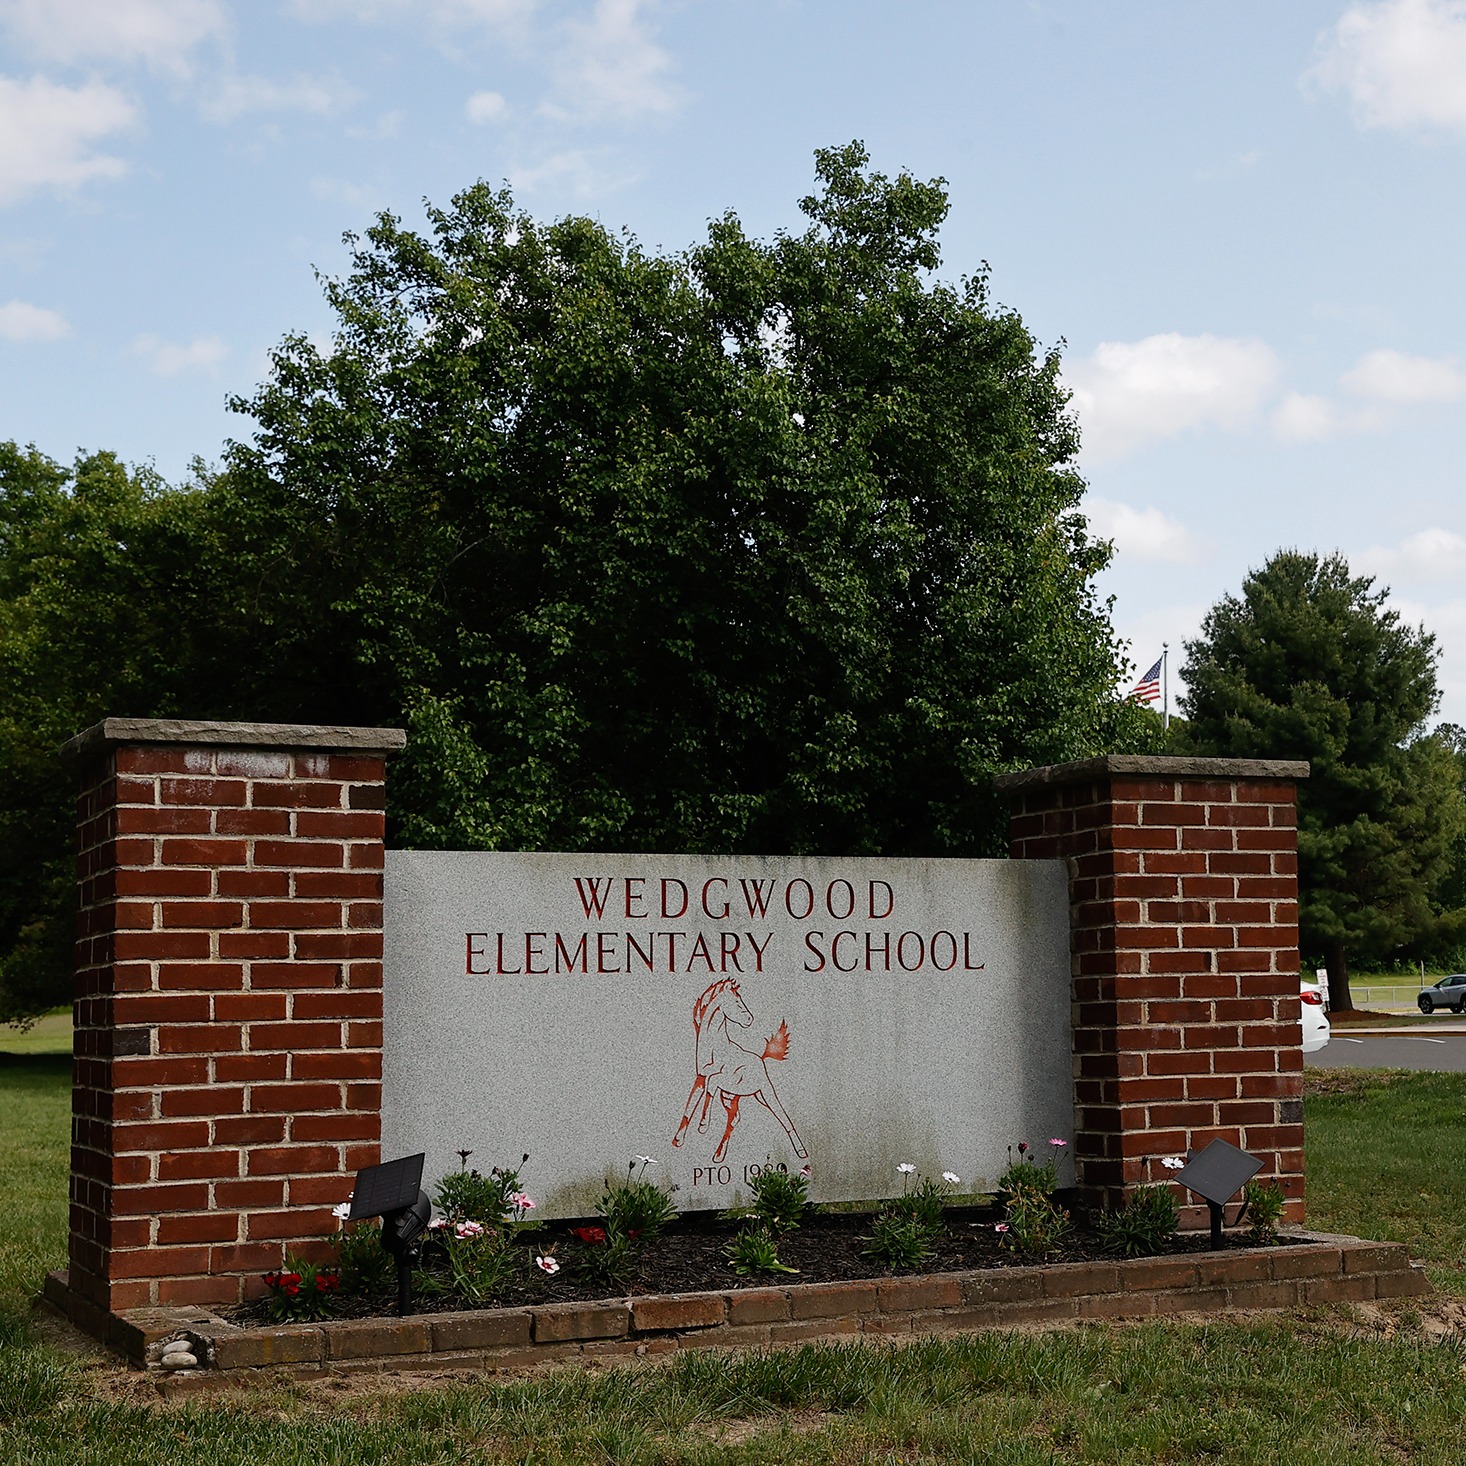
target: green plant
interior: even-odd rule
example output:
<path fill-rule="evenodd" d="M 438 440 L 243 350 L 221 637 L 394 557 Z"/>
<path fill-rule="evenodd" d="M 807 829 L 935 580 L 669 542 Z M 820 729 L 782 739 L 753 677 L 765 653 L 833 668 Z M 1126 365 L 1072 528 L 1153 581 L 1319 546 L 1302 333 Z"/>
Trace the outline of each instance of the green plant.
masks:
<path fill-rule="evenodd" d="M 391 1287 L 395 1274 L 395 1262 L 382 1245 L 380 1228 L 375 1218 L 344 1227 L 335 1237 L 336 1266 L 342 1293 L 370 1297 Z"/>
<path fill-rule="evenodd" d="M 742 1228 L 725 1249 L 737 1274 L 744 1276 L 761 1273 L 795 1274 L 799 1270 L 783 1263 L 778 1257 L 776 1234 L 768 1226 L 761 1223 Z"/>
<path fill-rule="evenodd" d="M 1041 1161 L 1026 1141 L 1018 1143 L 1016 1159 L 1013 1147 L 1009 1147 L 1009 1164 L 997 1181 L 999 1193 L 1008 1194 L 1020 1191 L 1035 1191 L 1051 1196 L 1058 1186 L 1058 1161 L 1068 1143 L 1056 1138 L 1050 1140 L 1048 1152 Z"/>
<path fill-rule="evenodd" d="M 638 1250 L 636 1240 L 615 1228 L 590 1225 L 571 1228 L 569 1254 L 574 1271 L 579 1275 L 599 1285 L 619 1287 L 625 1286 L 633 1275 Z"/>
<path fill-rule="evenodd" d="M 1026 1254 L 1040 1256 L 1055 1250 L 1073 1228 L 1070 1214 L 1053 1200 L 1051 1196 L 1039 1190 L 1019 1188 L 1007 1196 L 1005 1221 L 996 1225 L 1003 1245 Z"/>
<path fill-rule="evenodd" d="M 1244 1191 L 1244 1202 L 1238 1221 L 1247 1220 L 1250 1239 L 1259 1245 L 1274 1245 L 1278 1240 L 1278 1229 L 1287 1199 L 1282 1187 L 1273 1182 L 1263 1183 L 1254 1179 L 1247 1182 Z"/>
<path fill-rule="evenodd" d="M 523 1249 L 514 1247 L 505 1229 L 484 1227 L 475 1222 L 462 1222 L 444 1231 L 441 1241 L 448 1267 L 448 1290 L 476 1307 L 490 1300 L 519 1267 L 523 1260 Z"/>
<path fill-rule="evenodd" d="M 811 1173 L 808 1165 L 797 1173 L 791 1173 L 784 1167 L 768 1163 L 749 1181 L 754 1199 L 751 1210 L 766 1230 L 775 1233 L 796 1230 L 810 1208 L 808 1192 Z"/>
<path fill-rule="evenodd" d="M 285 1268 L 262 1275 L 267 1289 L 267 1306 L 271 1318 L 278 1321 L 299 1321 L 319 1319 L 335 1312 L 336 1299 L 340 1286 L 340 1277 L 334 1268 L 322 1268 L 293 1256 L 288 1257 Z"/>
<path fill-rule="evenodd" d="M 875 1217 L 865 1253 L 889 1267 L 915 1267 L 927 1259 L 932 1253 L 933 1231 L 914 1217 L 886 1208 Z"/>
<path fill-rule="evenodd" d="M 459 1151 L 464 1168 L 441 1177 L 435 1189 L 435 1200 L 438 1208 L 450 1223 L 474 1221 L 488 1225 L 519 1219 L 535 1205 L 523 1193 L 520 1180 L 521 1172 L 530 1156 L 524 1154 L 519 1165 L 511 1169 L 493 1167 L 487 1175 L 467 1169 L 466 1162 L 472 1151 Z"/>
<path fill-rule="evenodd" d="M 653 1241 L 679 1214 L 670 1192 L 644 1178 L 647 1167 L 657 1163 L 649 1156 L 636 1156 L 629 1163 L 626 1178 L 619 1180 L 607 1180 L 600 1204 L 600 1212 L 605 1217 L 608 1230 L 642 1243 Z"/>
<path fill-rule="evenodd" d="M 1170 1186 L 1157 1183 L 1139 1186 L 1127 1195 L 1119 1208 L 1101 1210 L 1092 1217 L 1092 1227 L 1107 1249 L 1127 1257 L 1149 1255 L 1162 1251 L 1176 1230 L 1179 1218 L 1179 1206 Z"/>
<path fill-rule="evenodd" d="M 888 1202 L 885 1209 L 896 1215 L 909 1217 L 934 1234 L 941 1230 L 944 1220 L 944 1210 L 950 1195 L 950 1187 L 945 1180 L 938 1181 L 926 1176 L 912 1189 Z"/>

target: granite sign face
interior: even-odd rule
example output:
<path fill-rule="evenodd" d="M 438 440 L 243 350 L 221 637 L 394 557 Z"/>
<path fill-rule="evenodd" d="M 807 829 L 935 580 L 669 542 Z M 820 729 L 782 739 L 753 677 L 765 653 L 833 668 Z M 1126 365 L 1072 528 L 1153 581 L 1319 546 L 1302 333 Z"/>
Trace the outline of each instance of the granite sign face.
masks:
<path fill-rule="evenodd" d="M 903 1161 L 930 1175 L 956 1171 L 963 1191 L 990 1186 L 1006 1163 L 1008 1145 L 1073 1136 L 1067 870 L 1061 861 L 386 852 L 383 1156 L 426 1150 L 428 1183 L 458 1166 L 464 1149 L 471 1167 L 512 1166 L 528 1151 L 522 1179 L 545 1216 L 591 1215 L 606 1176 L 647 1155 L 683 1210 L 737 1205 L 762 1165 L 811 1166 L 815 1200 L 858 1200 L 900 1194 Z"/>

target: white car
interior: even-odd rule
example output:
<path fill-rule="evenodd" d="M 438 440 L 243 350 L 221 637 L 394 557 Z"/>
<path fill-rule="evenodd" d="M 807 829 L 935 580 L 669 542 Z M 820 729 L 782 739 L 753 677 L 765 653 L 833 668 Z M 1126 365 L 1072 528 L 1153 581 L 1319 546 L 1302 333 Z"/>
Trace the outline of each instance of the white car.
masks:
<path fill-rule="evenodd" d="M 1326 1013 L 1322 991 L 1320 987 L 1300 977 L 1300 993 L 1302 1016 L 1302 1053 L 1307 1054 L 1317 1052 L 1329 1043 L 1331 1035 L 1330 1024 Z"/>

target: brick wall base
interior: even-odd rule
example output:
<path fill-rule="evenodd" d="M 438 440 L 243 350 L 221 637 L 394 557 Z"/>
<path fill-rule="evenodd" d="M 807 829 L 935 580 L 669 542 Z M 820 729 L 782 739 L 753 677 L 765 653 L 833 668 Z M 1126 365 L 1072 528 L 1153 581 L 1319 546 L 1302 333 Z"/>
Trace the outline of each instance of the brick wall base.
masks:
<path fill-rule="evenodd" d="M 1011 853 L 1016 858 L 1068 858 L 1071 863 L 1071 942 L 1077 1175 L 1089 1203 L 1114 1206 L 1135 1185 L 1167 1178 L 1160 1161 L 1223 1138 L 1263 1159 L 1260 1179 L 1276 1181 L 1288 1193 L 1288 1219 L 1301 1221 L 1304 1201 L 1301 1022 L 1298 980 L 1296 782 L 1309 772 L 1303 763 L 1134 757 L 1103 758 L 1004 776 L 996 782 L 1012 796 Z M 1196 1198 L 1184 1193 L 1187 1223 L 1203 1227 L 1207 1214 Z"/>

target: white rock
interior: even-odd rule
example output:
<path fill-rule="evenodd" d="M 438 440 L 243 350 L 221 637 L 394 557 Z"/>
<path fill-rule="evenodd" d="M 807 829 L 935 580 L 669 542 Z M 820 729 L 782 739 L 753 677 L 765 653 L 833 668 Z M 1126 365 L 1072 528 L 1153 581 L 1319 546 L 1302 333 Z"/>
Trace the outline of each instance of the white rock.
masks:
<path fill-rule="evenodd" d="M 161 1361 L 163 1368 L 172 1370 L 198 1367 L 198 1358 L 190 1351 L 185 1349 L 164 1354 Z"/>

